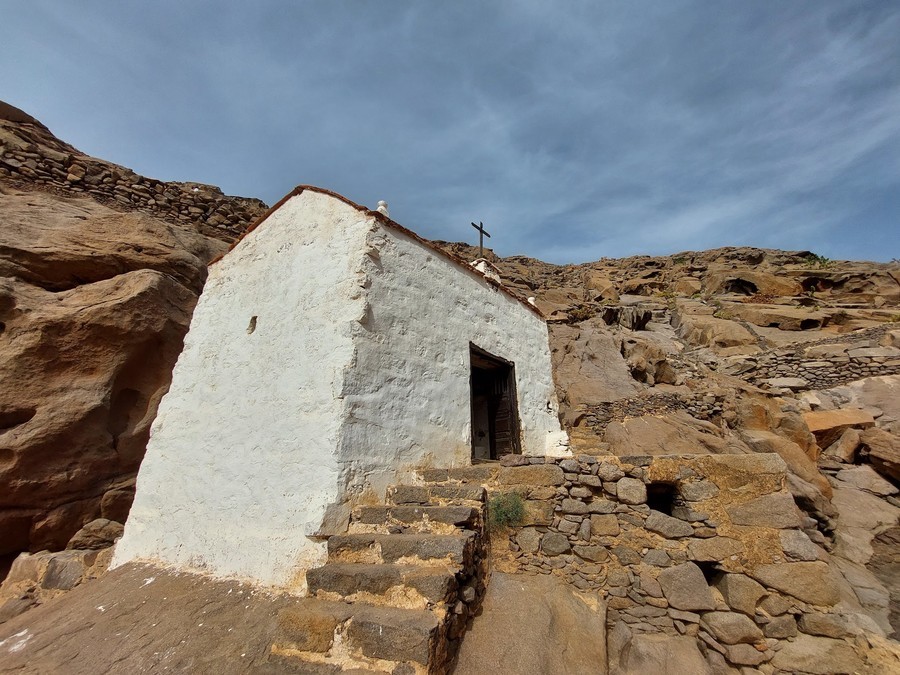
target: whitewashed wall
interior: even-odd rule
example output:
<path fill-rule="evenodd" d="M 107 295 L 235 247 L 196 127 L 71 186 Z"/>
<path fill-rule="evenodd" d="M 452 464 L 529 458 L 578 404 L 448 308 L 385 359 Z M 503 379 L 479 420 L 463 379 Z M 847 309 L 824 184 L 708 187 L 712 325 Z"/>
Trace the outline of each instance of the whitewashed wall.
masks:
<path fill-rule="evenodd" d="M 341 395 L 344 371 L 353 360 L 351 329 L 365 308 L 357 270 L 364 252 L 366 225 L 363 214 L 337 199 L 310 190 L 290 199 L 210 270 L 168 392 L 161 403 L 138 479 L 136 498 L 113 564 L 136 559 L 155 559 L 170 564 L 208 569 L 219 576 L 249 577 L 268 585 L 289 586 L 298 581 L 292 578 L 322 557 L 322 547 L 305 537 L 318 529 L 326 506 L 340 497 L 340 467 L 337 453 L 343 418 Z M 255 331 L 247 333 L 252 316 L 257 316 Z"/>
<path fill-rule="evenodd" d="M 467 465 L 470 459 L 470 343 L 515 363 L 523 450 L 530 455 L 559 451 L 560 432 L 545 322 L 520 303 L 422 243 L 333 196 L 306 189 L 290 199 L 213 267 L 196 309 L 169 391 L 161 403 L 138 479 L 136 498 L 113 565 L 141 559 L 206 570 L 220 577 L 246 577 L 264 585 L 302 589 L 304 571 L 324 560 L 323 546 L 307 536 L 319 532 L 326 514 L 345 512 L 358 496 L 383 498 L 385 487 L 417 467 Z"/>
<path fill-rule="evenodd" d="M 486 282 L 480 274 L 466 270 L 424 244 L 395 229 L 382 226 L 369 235 L 367 318 L 356 331 L 356 368 L 347 373 L 343 394 L 349 412 L 340 450 L 344 461 L 363 465 L 376 492 L 381 488 L 376 461 L 391 476 L 398 467 L 415 465 L 458 466 L 471 463 L 470 343 L 514 363 L 524 454 L 540 455 L 566 452 L 555 445 L 564 437 L 559 426 L 546 323 L 521 303 Z"/>

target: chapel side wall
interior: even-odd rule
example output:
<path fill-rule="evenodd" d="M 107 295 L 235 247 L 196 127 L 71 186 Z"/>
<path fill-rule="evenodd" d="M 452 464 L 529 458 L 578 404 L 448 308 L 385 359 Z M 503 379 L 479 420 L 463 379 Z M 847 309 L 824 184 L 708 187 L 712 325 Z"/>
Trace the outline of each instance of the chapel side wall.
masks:
<path fill-rule="evenodd" d="M 138 475 L 136 498 L 113 564 L 142 559 L 207 570 L 217 576 L 248 577 L 263 585 L 292 586 L 305 569 L 321 561 L 324 548 L 306 537 L 319 529 L 327 505 L 340 497 L 340 467 L 336 457 L 343 408 L 340 398 L 343 373 L 353 359 L 351 327 L 364 308 L 357 272 L 368 225 L 357 209 L 319 192 L 305 191 L 287 201 L 210 270 L 168 392 L 160 406 L 145 459 Z"/>
<path fill-rule="evenodd" d="M 381 226 L 370 234 L 368 309 L 366 318 L 357 329 L 357 368 L 349 374 L 344 386 L 348 417 L 341 457 L 352 464 L 369 467 L 368 481 L 377 493 L 377 462 L 381 462 L 387 473 L 414 466 L 459 466 L 471 463 L 470 377 L 470 342 L 515 364 L 523 454 L 542 455 L 562 437 L 553 382 L 546 322 L 519 302 L 485 281 L 479 274 L 461 269 L 457 264 L 404 233 Z M 369 456 L 376 447 L 382 454 L 377 460 Z"/>

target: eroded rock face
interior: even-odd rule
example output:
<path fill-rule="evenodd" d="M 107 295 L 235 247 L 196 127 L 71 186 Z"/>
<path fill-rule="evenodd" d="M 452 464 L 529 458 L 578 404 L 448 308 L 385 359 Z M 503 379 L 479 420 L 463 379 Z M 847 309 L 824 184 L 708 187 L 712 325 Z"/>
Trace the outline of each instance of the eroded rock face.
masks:
<path fill-rule="evenodd" d="M 83 524 L 100 517 L 124 520 L 133 490 L 133 480 L 140 463 L 157 405 L 166 388 L 206 274 L 206 263 L 227 248 L 226 243 L 142 214 L 121 214 L 86 198 L 63 198 L 48 193 L 16 189 L 0 183 L 0 382 L 0 485 L 0 557 L 25 550 L 60 549 Z"/>

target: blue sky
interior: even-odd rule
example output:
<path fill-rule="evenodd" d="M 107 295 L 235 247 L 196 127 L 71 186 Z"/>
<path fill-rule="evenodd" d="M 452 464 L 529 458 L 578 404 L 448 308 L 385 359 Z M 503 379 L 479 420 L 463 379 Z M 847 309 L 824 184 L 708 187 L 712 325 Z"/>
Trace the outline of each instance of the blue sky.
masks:
<path fill-rule="evenodd" d="M 219 185 L 226 192 L 274 202 L 299 183 L 320 185 L 371 207 L 385 198 L 395 220 L 429 238 L 476 241 L 469 221 L 483 221 L 500 255 L 524 254 L 557 263 L 735 245 L 811 250 L 835 259 L 889 260 L 900 255 L 900 2 L 817 1 L 499 2 L 314 1 L 237 3 L 157 0 L 150 2 L 0 0 L 0 98 L 36 116 L 60 137 L 86 152 L 163 180 L 194 180 Z"/>

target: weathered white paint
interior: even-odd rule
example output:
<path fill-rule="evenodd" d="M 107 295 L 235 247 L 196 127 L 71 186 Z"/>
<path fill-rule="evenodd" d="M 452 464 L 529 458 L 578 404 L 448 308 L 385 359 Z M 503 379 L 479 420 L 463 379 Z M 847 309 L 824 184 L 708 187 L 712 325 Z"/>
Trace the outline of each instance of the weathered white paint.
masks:
<path fill-rule="evenodd" d="M 205 569 L 218 576 L 247 577 L 265 585 L 288 587 L 302 585 L 302 572 L 323 560 L 323 546 L 308 536 L 320 531 L 326 511 L 366 493 L 383 497 L 386 486 L 418 467 L 464 465 L 470 462 L 469 343 L 515 363 L 523 449 L 527 454 L 564 453 L 552 378 L 546 325 L 537 315 L 484 279 L 476 270 L 462 267 L 416 239 L 333 196 L 308 189 L 292 197 L 212 268 L 173 376 L 171 388 L 161 404 L 139 477 L 136 498 L 113 564 L 139 559 Z"/>

